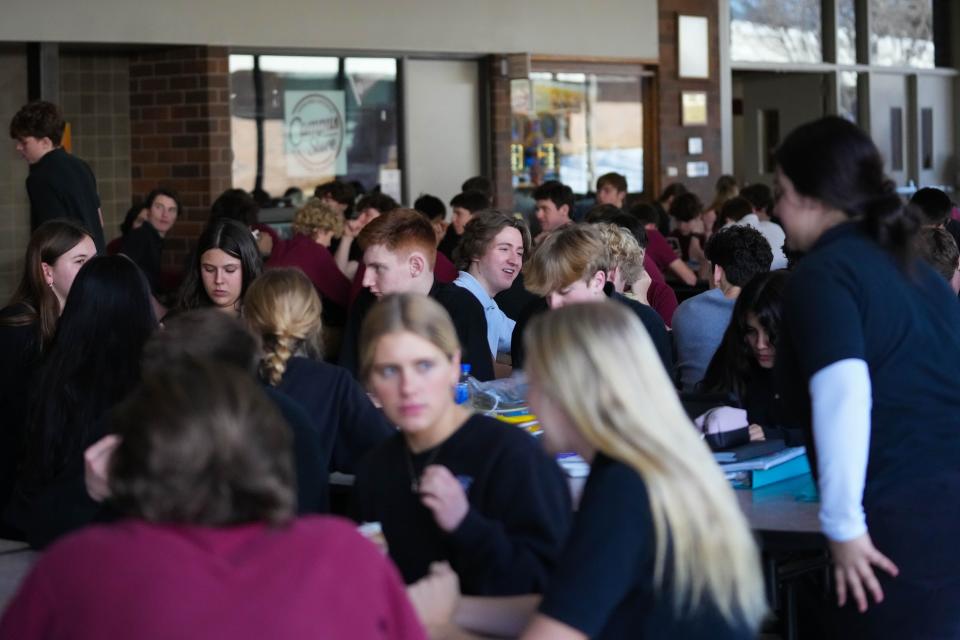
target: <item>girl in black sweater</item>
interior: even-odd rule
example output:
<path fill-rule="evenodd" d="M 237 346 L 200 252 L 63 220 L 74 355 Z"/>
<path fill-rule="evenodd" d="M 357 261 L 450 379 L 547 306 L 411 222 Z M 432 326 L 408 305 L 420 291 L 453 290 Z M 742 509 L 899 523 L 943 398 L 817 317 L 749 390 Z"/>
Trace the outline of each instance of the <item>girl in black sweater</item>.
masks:
<path fill-rule="evenodd" d="M 369 454 L 358 474 L 356 487 L 361 521 L 380 521 L 390 554 L 408 583 L 426 576 L 432 562 L 447 560 L 459 576 L 465 594 L 496 595 L 541 592 L 553 568 L 572 517 L 568 485 L 556 464 L 529 434 L 484 416 L 472 415 L 466 407 L 455 404 L 453 391 L 460 375 L 460 352 L 456 331 L 441 305 L 423 295 L 403 294 L 383 298 L 368 314 L 361 333 L 361 374 L 371 392 L 400 432 Z"/>
<path fill-rule="evenodd" d="M 806 443 L 801 429 L 789 424 L 773 371 L 776 358 L 776 343 L 780 328 L 785 287 L 790 272 L 779 270 L 757 275 L 746 285 L 738 298 L 729 324 L 722 341 L 708 367 L 700 387 L 704 392 L 728 394 L 732 402 L 746 411 L 752 440 L 783 439 L 790 446 L 801 446 Z"/>

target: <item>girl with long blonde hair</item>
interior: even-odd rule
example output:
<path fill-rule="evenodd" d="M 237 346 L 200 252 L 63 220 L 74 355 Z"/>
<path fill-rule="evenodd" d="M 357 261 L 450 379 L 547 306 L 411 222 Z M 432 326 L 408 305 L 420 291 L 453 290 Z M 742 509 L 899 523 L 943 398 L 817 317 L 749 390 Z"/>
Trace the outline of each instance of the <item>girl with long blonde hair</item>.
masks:
<path fill-rule="evenodd" d="M 322 325 L 322 304 L 313 284 L 303 272 L 295 268 L 268 269 L 252 283 L 244 298 L 244 316 L 252 331 L 261 338 L 263 346 L 260 374 L 265 383 L 276 388 L 303 405 L 321 435 L 322 449 L 330 458 L 330 470 L 352 473 L 361 457 L 393 432 L 382 416 L 346 369 L 319 360 Z"/>
<path fill-rule="evenodd" d="M 548 449 L 578 453 L 592 465 L 569 537 L 542 599 L 532 597 L 481 601 L 465 597 L 459 604 L 455 621 L 471 630 L 515 635 L 525 623 L 524 639 L 643 638 L 725 639 L 754 638 L 766 608 L 758 551 L 730 486 L 687 417 L 640 321 L 620 304 L 603 302 L 568 306 L 543 314 L 532 322 L 526 334 L 526 372 L 530 381 L 529 402 L 542 423 Z M 422 593 L 416 586 L 411 595 L 428 622 L 433 622 L 429 609 L 424 613 Z"/>

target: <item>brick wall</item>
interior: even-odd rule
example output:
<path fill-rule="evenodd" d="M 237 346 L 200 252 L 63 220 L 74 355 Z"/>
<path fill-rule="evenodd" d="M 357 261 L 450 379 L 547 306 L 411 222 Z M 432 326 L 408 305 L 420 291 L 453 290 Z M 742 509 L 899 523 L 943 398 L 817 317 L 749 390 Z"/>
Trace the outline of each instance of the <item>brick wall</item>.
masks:
<path fill-rule="evenodd" d="M 130 61 L 131 176 L 133 193 L 140 198 L 159 185 L 174 189 L 180 196 L 183 209 L 166 239 L 164 261 L 169 266 L 181 266 L 192 248 L 208 217 L 210 204 L 223 191 L 231 187 L 231 164 L 228 53 L 224 47 L 178 47 L 166 50 L 135 55 Z"/>
<path fill-rule="evenodd" d="M 720 121 L 718 7 L 714 0 L 659 0 L 659 69 L 658 73 L 659 141 L 659 179 L 661 188 L 672 182 L 680 181 L 702 198 L 706 207 L 712 198 L 722 159 Z M 710 77 L 706 80 L 678 79 L 678 14 L 708 17 Z M 707 126 L 681 127 L 681 91 L 707 91 L 708 109 Z M 704 178 L 686 178 L 686 165 L 688 161 L 704 161 L 709 163 L 710 175 Z M 691 157 L 687 152 L 687 140 L 691 137 L 703 138 L 703 153 Z M 680 174 L 675 177 L 667 176 L 667 167 L 676 167 Z"/>

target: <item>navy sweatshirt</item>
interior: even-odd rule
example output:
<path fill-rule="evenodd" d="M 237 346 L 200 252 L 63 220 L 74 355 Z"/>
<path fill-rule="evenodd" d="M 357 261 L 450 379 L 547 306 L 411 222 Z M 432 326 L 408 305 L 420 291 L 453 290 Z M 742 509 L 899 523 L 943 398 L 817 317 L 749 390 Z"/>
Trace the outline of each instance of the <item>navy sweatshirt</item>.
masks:
<path fill-rule="evenodd" d="M 458 574 L 462 593 L 469 595 L 505 595 L 543 592 L 568 532 L 572 516 L 571 502 L 566 480 L 555 461 L 546 454 L 536 440 L 523 431 L 482 415 L 473 415 L 437 449 L 411 455 L 400 432 L 371 453 L 362 463 L 356 482 L 357 513 L 360 520 L 381 522 L 390 554 L 408 584 L 426 576 L 431 562 L 447 560 Z M 418 477 L 429 462 L 447 467 L 464 486 L 471 507 L 461 524 L 451 533 L 444 532 L 411 488 L 410 463 Z"/>

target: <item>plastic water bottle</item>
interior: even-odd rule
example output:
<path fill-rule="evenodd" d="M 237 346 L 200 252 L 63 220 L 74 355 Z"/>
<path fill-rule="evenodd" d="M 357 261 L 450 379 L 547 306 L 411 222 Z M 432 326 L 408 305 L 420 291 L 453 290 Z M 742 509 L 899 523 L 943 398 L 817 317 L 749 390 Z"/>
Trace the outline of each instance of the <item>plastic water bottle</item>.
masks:
<path fill-rule="evenodd" d="M 469 377 L 470 379 L 471 365 L 469 364 L 461 364 L 461 374 L 455 390 L 455 402 L 458 404 L 468 404 L 470 400 Z"/>

